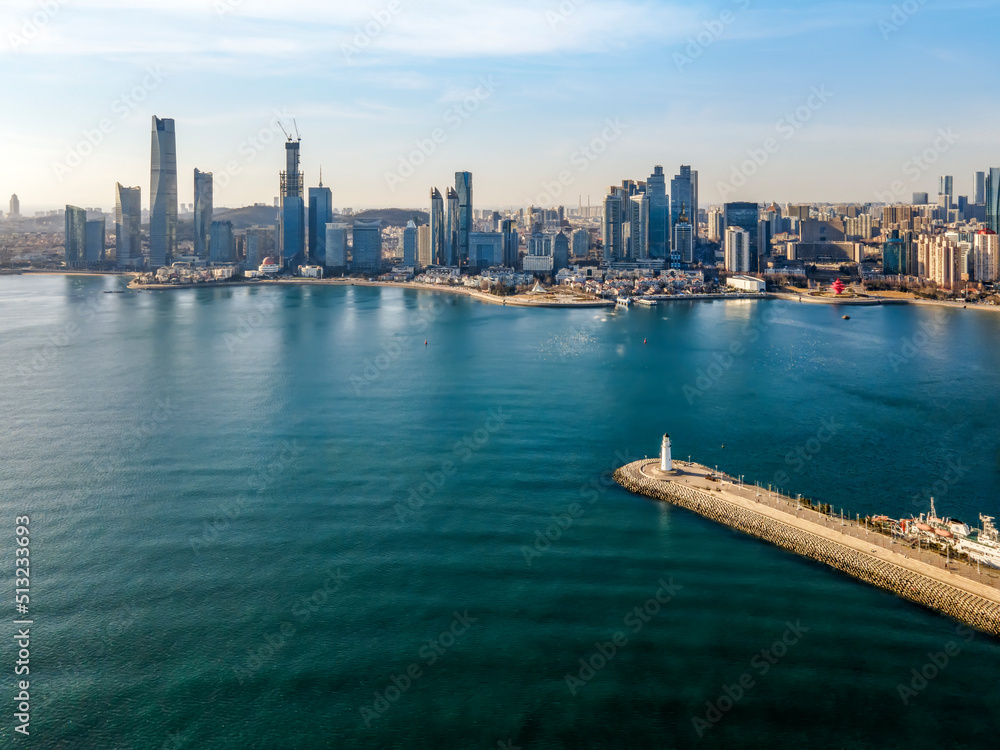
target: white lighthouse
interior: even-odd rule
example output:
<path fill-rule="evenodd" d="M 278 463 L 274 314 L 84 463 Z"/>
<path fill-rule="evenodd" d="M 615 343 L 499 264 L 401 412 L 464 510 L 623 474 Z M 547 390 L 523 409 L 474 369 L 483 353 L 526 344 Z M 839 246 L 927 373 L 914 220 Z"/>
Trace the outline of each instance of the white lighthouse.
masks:
<path fill-rule="evenodd" d="M 668 434 L 664 434 L 661 449 L 661 463 L 660 470 L 663 472 L 672 472 L 673 470 L 671 452 L 671 442 Z"/>

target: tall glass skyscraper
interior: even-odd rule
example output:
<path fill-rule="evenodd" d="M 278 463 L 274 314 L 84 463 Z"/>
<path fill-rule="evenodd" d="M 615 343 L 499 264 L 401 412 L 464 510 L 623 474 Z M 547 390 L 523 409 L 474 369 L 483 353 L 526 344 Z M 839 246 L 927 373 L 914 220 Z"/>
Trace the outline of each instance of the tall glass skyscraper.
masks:
<path fill-rule="evenodd" d="M 178 207 L 175 123 L 173 119 L 152 116 L 151 190 L 150 203 L 150 250 L 149 259 L 150 271 L 168 264 L 175 253 L 176 245 Z"/>
<path fill-rule="evenodd" d="M 445 235 L 445 252 L 446 260 L 444 265 L 456 268 L 459 264 L 459 241 L 458 237 L 459 231 L 459 220 L 460 206 L 458 193 L 452 188 L 448 188 L 447 193 L 446 215 L 445 224 L 446 228 Z"/>
<path fill-rule="evenodd" d="M 66 268 L 79 267 L 85 263 L 86 233 L 86 210 L 75 206 L 67 205 L 65 209 L 65 239 L 64 244 Z"/>
<path fill-rule="evenodd" d="M 985 172 L 978 171 L 974 173 L 974 180 L 973 203 L 976 205 L 985 205 Z"/>
<path fill-rule="evenodd" d="M 300 140 L 289 137 L 286 143 L 286 170 L 280 174 L 281 205 L 280 210 L 280 251 L 282 263 L 287 270 L 293 270 L 305 262 L 305 242 L 306 228 L 305 223 L 304 178 L 300 170 Z"/>
<path fill-rule="evenodd" d="M 759 213 L 759 207 L 757 203 L 747 202 L 734 202 L 725 204 L 724 209 L 726 228 L 737 227 L 747 232 L 749 236 L 747 240 L 748 253 L 747 258 L 747 271 L 754 273 L 760 272 L 760 255 L 758 235 Z"/>
<path fill-rule="evenodd" d="M 321 265 L 326 265 L 326 225 L 333 222 L 332 194 L 329 188 L 324 187 L 321 179 L 319 187 L 309 189 L 308 255 L 310 263 Z"/>
<path fill-rule="evenodd" d="M 603 233 L 603 257 L 605 264 L 622 259 L 622 223 L 623 203 L 616 187 L 612 186 L 604 200 Z"/>
<path fill-rule="evenodd" d="M 215 263 L 232 263 L 235 259 L 235 248 L 233 226 L 231 221 L 212 221 L 210 229 L 210 262 Z"/>
<path fill-rule="evenodd" d="M 436 188 L 432 188 L 430 196 L 431 201 L 430 212 L 430 263 L 440 265 L 447 265 L 445 258 L 445 238 L 446 234 L 444 204 L 440 191 Z"/>
<path fill-rule="evenodd" d="M 674 225 L 678 222 L 682 208 L 684 208 L 692 225 L 693 235 L 696 241 L 698 234 L 698 172 L 693 170 L 688 166 L 682 165 L 678 174 L 671 180 L 670 199 L 670 233 L 672 234 Z"/>
<path fill-rule="evenodd" d="M 988 228 L 1000 234 L 1000 168 L 990 168 L 986 176 L 985 195 L 986 193 L 986 221 Z"/>
<path fill-rule="evenodd" d="M 105 261 L 106 247 L 106 220 L 103 216 L 98 219 L 86 221 L 85 258 L 87 264 L 101 264 Z"/>
<path fill-rule="evenodd" d="M 116 250 L 116 266 L 120 268 L 127 268 L 134 267 L 142 256 L 141 239 L 141 189 L 137 187 L 123 187 L 119 182 L 116 186 L 115 226 L 116 234 L 115 246 Z"/>
<path fill-rule="evenodd" d="M 353 257 L 351 265 L 352 270 L 372 272 L 380 270 L 382 265 L 382 251 L 381 220 L 366 221 L 355 220 L 353 227 Z"/>
<path fill-rule="evenodd" d="M 667 258 L 669 242 L 669 200 L 666 190 L 665 174 L 662 166 L 655 166 L 653 174 L 647 180 L 646 192 L 649 201 L 648 238 L 648 255 L 652 258 Z"/>
<path fill-rule="evenodd" d="M 473 228 L 473 201 L 472 172 L 456 172 L 455 178 L 456 182 L 455 190 L 458 196 L 457 264 L 461 266 L 469 265 L 469 241 Z"/>
<path fill-rule="evenodd" d="M 630 226 L 630 257 L 634 260 L 644 260 L 649 258 L 648 240 L 649 230 L 649 201 L 646 193 L 638 193 L 629 200 L 630 214 L 629 218 Z"/>
<path fill-rule="evenodd" d="M 403 266 L 408 267 L 415 267 L 417 263 L 418 228 L 413 220 L 410 220 L 404 229 L 403 234 Z"/>
<path fill-rule="evenodd" d="M 200 258 L 208 258 L 208 239 L 210 235 L 214 208 L 213 185 L 213 173 L 204 173 L 195 168 L 194 173 L 194 254 Z"/>

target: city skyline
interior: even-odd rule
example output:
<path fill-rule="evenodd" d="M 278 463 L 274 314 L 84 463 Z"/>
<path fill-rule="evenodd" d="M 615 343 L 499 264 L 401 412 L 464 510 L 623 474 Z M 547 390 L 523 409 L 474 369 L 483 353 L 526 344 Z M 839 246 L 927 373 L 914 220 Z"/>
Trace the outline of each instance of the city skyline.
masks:
<path fill-rule="evenodd" d="M 447 185 L 457 169 L 481 175 L 476 204 L 486 206 L 600 203 L 607 186 L 627 175 L 642 179 L 653 164 L 697 164 L 702 206 L 729 201 L 868 202 L 902 182 L 901 202 L 917 191 L 935 192 L 939 174 L 956 175 L 955 194 L 972 196 L 974 171 L 983 171 L 1000 151 L 1000 137 L 986 127 L 996 107 L 976 91 L 994 63 L 974 51 L 999 13 L 995 3 L 918 4 L 910 15 L 891 6 L 726 2 L 696 5 L 566 2 L 541 5 L 505 1 L 485 9 L 431 1 L 418 10 L 398 1 L 335 9 L 310 2 L 292 12 L 249 0 L 154 2 L 147 9 L 110 15 L 98 1 L 65 4 L 52 0 L 52 13 L 26 2 L 0 11 L 6 44 L 0 53 L 13 72 L 0 125 L 4 141 L 19 144 L 4 167 L 3 188 L 20 196 L 25 214 L 68 204 L 109 207 L 115 183 L 142 184 L 147 145 L 141 124 L 155 114 L 177 120 L 178 173 L 199 169 L 215 174 L 216 206 L 270 202 L 277 194 L 273 176 L 284 139 L 276 123 L 297 120 L 306 146 L 302 168 L 311 187 L 323 165 L 334 205 L 359 208 L 425 206 L 428 185 Z M 963 101 L 963 108 L 920 106 L 929 92 Z M 886 88 L 879 81 L 903 60 L 911 71 Z M 797 65 L 776 76 L 775 65 L 798 54 Z M 193 202 L 189 179 L 180 183 L 180 203 Z M 980 22 L 970 26 L 961 10 L 975 9 Z M 968 83 L 957 73 L 965 68 L 978 72 Z M 73 85 L 79 75 L 93 80 L 85 88 Z M 77 73 L 72 80 L 58 75 L 69 66 Z M 192 34 L 173 34 L 183 24 L 191 25 Z M 453 34 L 430 34 L 443 23 Z M 195 87 L 207 75 L 214 85 Z M 839 74 L 829 74 L 836 55 Z M 921 165 L 926 151 L 935 162 Z"/>

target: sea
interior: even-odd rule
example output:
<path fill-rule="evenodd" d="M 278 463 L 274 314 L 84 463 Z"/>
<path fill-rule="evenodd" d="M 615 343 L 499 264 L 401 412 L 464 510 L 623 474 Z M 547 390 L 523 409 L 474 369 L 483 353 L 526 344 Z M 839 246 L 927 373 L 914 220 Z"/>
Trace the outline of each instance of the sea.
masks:
<path fill-rule="evenodd" d="M 1000 314 L 924 306 L 843 307 L 772 300 L 674 302 L 647 309 L 528 309 L 488 305 L 461 295 L 369 286 L 275 285 L 134 292 L 118 276 L 0 276 L 0 632 L 0 746 L 38 749 L 586 748 L 996 748 L 1000 737 L 1000 641 L 836 572 L 688 512 L 627 493 L 610 479 L 618 465 L 657 454 L 666 433 L 676 456 L 856 514 L 901 517 L 930 509 L 977 526 L 979 513 L 1000 517 Z M 15 589 L 29 591 L 23 612 L 16 609 Z"/>

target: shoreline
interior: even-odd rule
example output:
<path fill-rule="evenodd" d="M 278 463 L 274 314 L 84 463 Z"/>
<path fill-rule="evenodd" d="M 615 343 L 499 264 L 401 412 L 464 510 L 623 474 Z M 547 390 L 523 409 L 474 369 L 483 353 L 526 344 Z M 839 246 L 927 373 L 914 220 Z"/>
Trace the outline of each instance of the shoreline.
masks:
<path fill-rule="evenodd" d="M 977 568 L 968 563 L 944 558 L 934 552 L 915 550 L 852 519 L 827 515 L 754 485 L 746 485 L 698 464 L 674 461 L 674 473 L 666 474 L 659 470 L 659 459 L 645 459 L 624 466 L 613 474 L 616 482 L 629 492 L 672 504 L 796 554 L 835 568 L 857 579 L 994 636 L 1000 638 L 1000 571 L 988 568 L 976 580 Z"/>

